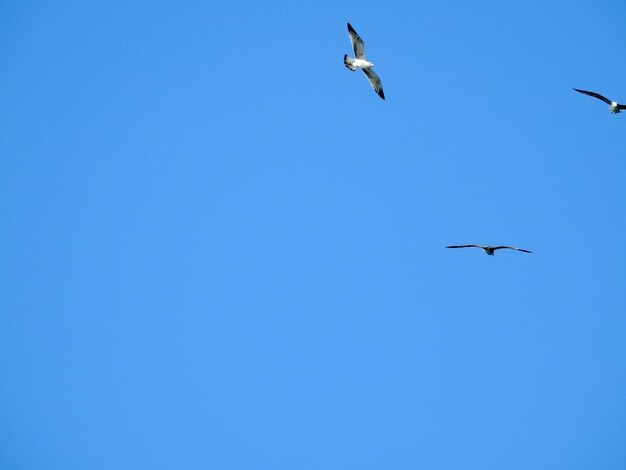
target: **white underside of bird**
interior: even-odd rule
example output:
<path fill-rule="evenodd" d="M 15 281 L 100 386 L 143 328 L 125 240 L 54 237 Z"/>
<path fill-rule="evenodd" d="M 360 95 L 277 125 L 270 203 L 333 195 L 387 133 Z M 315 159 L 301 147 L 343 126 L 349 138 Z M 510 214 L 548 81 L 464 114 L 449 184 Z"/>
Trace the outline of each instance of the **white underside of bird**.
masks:
<path fill-rule="evenodd" d="M 374 63 L 368 61 L 363 59 L 357 59 L 349 57 L 348 56 L 348 60 L 352 63 L 350 64 L 356 69 L 365 69 L 374 67 Z"/>

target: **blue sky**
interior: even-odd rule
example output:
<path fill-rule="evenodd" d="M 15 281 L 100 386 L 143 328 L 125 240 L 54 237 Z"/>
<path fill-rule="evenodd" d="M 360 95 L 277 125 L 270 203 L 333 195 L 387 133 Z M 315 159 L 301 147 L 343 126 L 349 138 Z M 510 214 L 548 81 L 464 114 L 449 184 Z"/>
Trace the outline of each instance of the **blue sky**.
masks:
<path fill-rule="evenodd" d="M 0 350 L 0 467 L 13 469 L 260 468 L 530 469 L 619 468 L 626 466 L 626 361 L 625 135 L 626 115 L 610 115 L 604 103 L 571 91 L 573 87 L 593 90 L 626 103 L 623 21 L 626 4 L 617 2 L 318 2 L 5 2 L 0 5 L 0 121 L 1 281 Z M 387 100 L 378 99 L 362 75 L 345 69 L 341 57 L 350 50 L 346 21 L 357 29 L 381 78 Z M 445 250 L 444 245 L 468 243 L 509 244 L 533 250 L 533 255 L 504 250 L 489 258 L 479 250 Z"/>

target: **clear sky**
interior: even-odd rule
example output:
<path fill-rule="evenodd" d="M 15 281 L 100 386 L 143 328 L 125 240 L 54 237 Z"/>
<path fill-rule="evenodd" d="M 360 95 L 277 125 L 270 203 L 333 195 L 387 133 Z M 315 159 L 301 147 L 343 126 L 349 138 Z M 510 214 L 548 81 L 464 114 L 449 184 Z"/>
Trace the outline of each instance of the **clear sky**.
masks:
<path fill-rule="evenodd" d="M 126 1 L 1 2 L 0 7 L 0 297 L 0 467 L 4 469 L 549 469 L 626 468 L 626 114 L 611 115 L 604 103 L 572 91 L 572 87 L 592 90 L 626 103 L 625 1 L 466 1 L 252 2 L 230 1 L 146 2 Z M 359 32 L 382 80 L 386 101 L 375 95 L 363 74 L 347 71 L 341 58 L 351 52 L 346 22 Z M 476 249 L 446 250 L 446 244 L 508 244 L 532 250 L 533 254 L 502 250 L 491 257 Z"/>

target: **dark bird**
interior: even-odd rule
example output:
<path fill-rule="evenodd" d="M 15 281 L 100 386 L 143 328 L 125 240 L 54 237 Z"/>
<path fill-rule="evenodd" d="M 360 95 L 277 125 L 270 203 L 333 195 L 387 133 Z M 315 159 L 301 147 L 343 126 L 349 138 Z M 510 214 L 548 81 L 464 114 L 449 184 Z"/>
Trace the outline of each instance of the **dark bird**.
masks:
<path fill-rule="evenodd" d="M 374 63 L 367 61 L 365 55 L 363 41 L 353 27 L 348 22 L 347 26 L 355 57 L 351 58 L 346 53 L 344 56 L 344 65 L 353 72 L 357 69 L 361 69 L 368 79 L 370 84 L 376 93 L 384 100 L 385 98 L 380 78 L 377 75 L 372 69 L 374 67 Z"/>
<path fill-rule="evenodd" d="M 616 114 L 621 112 L 621 110 L 626 109 L 626 105 L 615 102 L 610 100 L 602 95 L 594 92 L 573 88 L 574 90 L 578 92 L 598 99 L 604 102 L 609 105 L 609 112 Z"/>
<path fill-rule="evenodd" d="M 495 246 L 493 247 L 489 245 L 485 246 L 474 244 L 470 244 L 468 245 L 460 245 L 446 246 L 446 248 L 468 248 L 472 247 L 476 248 L 480 248 L 488 255 L 493 256 L 495 251 L 499 249 L 508 249 L 525 252 L 526 253 L 532 253 L 531 251 L 524 249 L 514 247 L 510 246 Z"/>

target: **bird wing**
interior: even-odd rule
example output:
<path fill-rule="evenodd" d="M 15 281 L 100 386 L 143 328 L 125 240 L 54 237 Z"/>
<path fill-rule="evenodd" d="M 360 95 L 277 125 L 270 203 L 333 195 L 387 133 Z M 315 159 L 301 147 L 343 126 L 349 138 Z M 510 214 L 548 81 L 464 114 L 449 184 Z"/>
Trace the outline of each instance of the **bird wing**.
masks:
<path fill-rule="evenodd" d="M 481 245 L 471 244 L 469 245 L 458 245 L 446 246 L 446 248 L 466 248 L 470 247 L 483 248 Z"/>
<path fill-rule="evenodd" d="M 364 46 L 364 42 L 352 26 L 348 23 L 347 25 L 351 42 L 356 59 L 365 59 Z"/>
<path fill-rule="evenodd" d="M 620 110 L 624 110 L 626 109 L 626 105 L 622 104 L 618 104 L 619 111 Z"/>
<path fill-rule="evenodd" d="M 365 68 L 367 69 L 362 69 L 364 73 L 367 77 L 371 86 L 378 95 L 384 100 L 385 98 L 380 78 L 377 75 L 371 68 Z"/>
<path fill-rule="evenodd" d="M 574 90 L 580 93 L 588 95 L 601 100 L 610 105 L 611 104 L 611 100 L 597 93 L 574 88 Z"/>
<path fill-rule="evenodd" d="M 520 251 L 528 253 L 532 253 L 531 251 L 524 249 L 514 247 L 510 246 L 495 246 L 497 247 L 493 247 L 493 249 L 494 251 L 500 249 L 510 249 L 518 251 Z"/>

